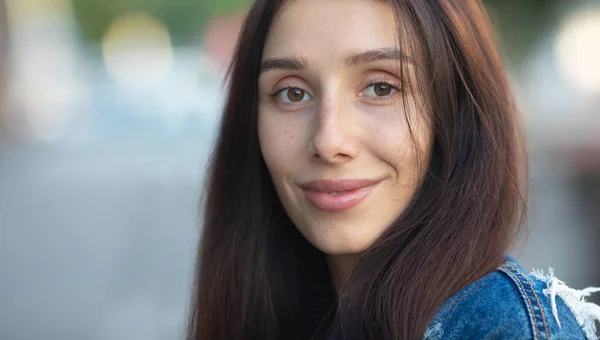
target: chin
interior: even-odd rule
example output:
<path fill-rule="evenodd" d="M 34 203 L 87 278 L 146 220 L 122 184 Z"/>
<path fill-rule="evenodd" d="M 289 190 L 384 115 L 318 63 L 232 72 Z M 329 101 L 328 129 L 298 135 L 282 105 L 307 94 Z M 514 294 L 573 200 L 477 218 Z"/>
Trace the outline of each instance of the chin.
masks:
<path fill-rule="evenodd" d="M 305 236 L 312 245 L 327 255 L 346 255 L 362 253 L 374 242 L 378 235 L 367 235 L 350 231 L 339 230 L 335 232 L 324 232 L 323 228 L 318 228 L 318 231 L 313 231 Z M 355 231 L 359 228 L 351 228 Z"/>

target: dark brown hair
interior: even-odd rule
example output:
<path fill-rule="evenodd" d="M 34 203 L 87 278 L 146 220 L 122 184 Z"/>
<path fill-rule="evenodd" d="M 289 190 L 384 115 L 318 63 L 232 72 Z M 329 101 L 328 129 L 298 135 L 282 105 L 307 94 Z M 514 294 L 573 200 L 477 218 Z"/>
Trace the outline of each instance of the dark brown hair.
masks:
<path fill-rule="evenodd" d="M 503 66 L 493 44 L 493 34 L 482 4 L 475 0 L 389 0 L 396 13 L 400 35 L 409 30 L 415 39 L 399 39 L 400 45 L 413 40 L 415 45 L 401 47 L 420 51 L 422 76 L 416 87 L 426 97 L 428 118 L 434 137 L 426 175 L 410 204 L 400 216 L 362 256 L 339 297 L 334 292 L 324 255 L 300 235 L 281 206 L 260 151 L 257 127 L 258 79 L 262 50 L 271 23 L 283 0 L 257 0 L 250 10 L 240 35 L 230 70 L 228 84 L 229 93 L 208 175 L 204 211 L 204 222 L 188 330 L 188 339 L 304 339 L 321 337 L 334 328 L 345 339 L 421 339 L 432 316 L 446 299 L 473 281 L 486 275 L 503 262 L 505 254 L 520 234 L 525 213 L 525 166 L 521 172 L 518 164 L 524 164 L 520 125 Z"/>

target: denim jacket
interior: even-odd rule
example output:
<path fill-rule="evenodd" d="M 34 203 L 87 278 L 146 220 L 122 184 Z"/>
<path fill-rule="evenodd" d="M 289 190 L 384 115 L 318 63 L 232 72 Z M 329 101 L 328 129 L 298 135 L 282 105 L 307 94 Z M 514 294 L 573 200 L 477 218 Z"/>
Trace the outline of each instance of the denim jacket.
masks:
<path fill-rule="evenodd" d="M 485 339 L 596 339 L 594 319 L 600 320 L 600 306 L 585 301 L 584 297 L 596 291 L 600 291 L 600 288 L 589 288 L 582 290 L 571 289 L 553 276 L 552 269 L 547 275 L 540 271 L 527 274 L 514 258 L 509 256 L 504 264 L 488 275 L 472 283 L 448 299 L 433 317 L 425 333 L 425 340 Z"/>
<path fill-rule="evenodd" d="M 585 297 L 600 290 L 600 288 L 588 288 L 581 290 L 572 289 L 553 276 L 552 269 L 546 274 L 538 270 L 528 275 L 513 257 L 507 256 L 506 261 L 493 272 L 467 286 L 446 300 L 434 315 L 425 332 L 424 340 L 511 339 L 526 340 L 555 339 L 559 340 L 574 339 L 597 339 L 594 319 L 600 321 L 600 306 L 585 301 Z M 329 339 L 342 340 L 339 330 L 333 332 Z"/>

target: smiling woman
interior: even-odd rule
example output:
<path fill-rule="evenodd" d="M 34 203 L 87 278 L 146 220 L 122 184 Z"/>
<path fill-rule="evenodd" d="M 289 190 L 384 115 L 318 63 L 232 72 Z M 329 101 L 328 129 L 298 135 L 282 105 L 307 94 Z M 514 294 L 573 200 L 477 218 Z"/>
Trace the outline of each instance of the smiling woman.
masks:
<path fill-rule="evenodd" d="M 319 10 L 315 11 L 316 2 L 305 1 L 283 9 L 275 19 L 264 46 L 261 71 L 258 81 L 258 131 L 262 154 L 281 202 L 294 224 L 308 241 L 326 254 L 338 285 L 345 281 L 350 272 L 339 269 L 349 265 L 341 262 L 354 261 L 404 210 L 424 175 L 426 162 L 417 163 L 418 157 L 430 154 L 432 135 L 425 110 L 417 109 L 418 92 L 410 91 L 410 84 L 416 81 L 408 76 L 409 60 L 415 60 L 416 56 L 407 55 L 397 44 L 394 13 L 388 4 L 362 1 L 346 7 L 334 2 L 318 5 Z M 415 118 L 412 135 L 406 120 L 409 115 Z M 298 22 L 305 22 L 303 29 L 298 33 Z M 352 25 L 344 24 L 349 19 Z"/>
<path fill-rule="evenodd" d="M 519 161 L 524 159 L 518 115 L 482 6 L 475 0 L 447 1 L 302 0 L 294 1 L 257 0 L 247 16 L 230 69 L 229 94 L 209 175 L 204 212 L 205 217 L 188 339 L 430 339 L 501 338 L 540 339 L 563 335 L 576 339 L 592 334 L 593 320 L 578 306 L 565 304 L 569 292 L 552 276 L 527 275 L 507 253 L 522 231 L 526 199 L 526 169 Z M 547 287 L 564 295 L 545 294 Z"/>

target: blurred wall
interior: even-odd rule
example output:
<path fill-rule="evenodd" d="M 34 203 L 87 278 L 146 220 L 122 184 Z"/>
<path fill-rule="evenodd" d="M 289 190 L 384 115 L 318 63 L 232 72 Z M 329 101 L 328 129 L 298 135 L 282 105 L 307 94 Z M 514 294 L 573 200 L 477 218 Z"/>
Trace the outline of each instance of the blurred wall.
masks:
<path fill-rule="evenodd" d="M 7 38 L 8 35 L 7 28 L 5 2 L 4 0 L 0 0 L 0 141 L 5 133 L 3 121 L 4 117 L 3 113 L 5 88 L 5 76 L 6 72 L 5 67 L 6 61 L 7 47 L 8 43 Z"/>

